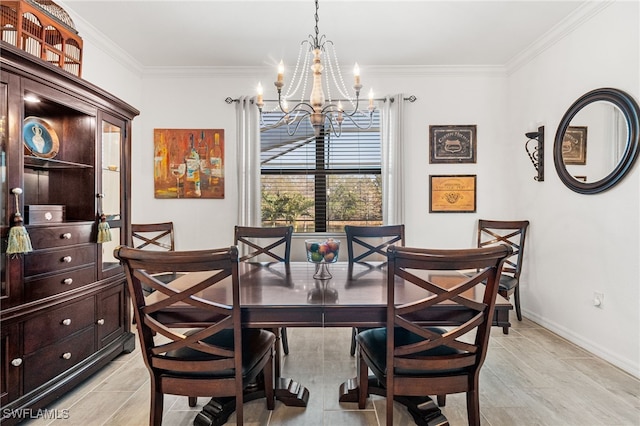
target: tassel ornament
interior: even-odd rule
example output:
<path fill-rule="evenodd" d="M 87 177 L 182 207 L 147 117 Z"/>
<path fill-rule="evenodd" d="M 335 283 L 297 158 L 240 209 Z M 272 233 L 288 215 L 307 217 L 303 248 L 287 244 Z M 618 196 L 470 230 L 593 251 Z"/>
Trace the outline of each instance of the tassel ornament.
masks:
<path fill-rule="evenodd" d="M 112 241 L 112 238 L 109 224 L 108 223 L 104 214 L 100 215 L 100 221 L 98 225 L 97 243 L 103 243 Z"/>
<path fill-rule="evenodd" d="M 97 194 L 98 202 L 99 203 L 98 208 L 99 219 L 98 226 L 97 243 L 101 244 L 112 241 L 112 237 L 110 227 L 107 221 L 106 215 L 104 213 L 102 209 L 102 199 L 104 198 L 104 194 Z"/>
<path fill-rule="evenodd" d="M 16 212 L 13 221 L 15 225 L 9 229 L 8 242 L 6 253 L 9 254 L 20 254 L 32 252 L 33 250 L 29 235 L 26 228 L 23 226 L 24 221 L 19 210 L 19 196 L 23 192 L 21 188 L 15 188 L 11 190 L 15 196 Z"/>

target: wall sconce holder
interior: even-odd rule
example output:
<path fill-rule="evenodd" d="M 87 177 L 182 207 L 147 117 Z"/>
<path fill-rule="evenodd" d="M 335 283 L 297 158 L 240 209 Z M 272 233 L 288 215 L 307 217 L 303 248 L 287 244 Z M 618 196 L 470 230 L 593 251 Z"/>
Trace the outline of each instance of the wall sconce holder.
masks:
<path fill-rule="evenodd" d="M 528 139 L 525 145 L 525 149 L 533 165 L 538 172 L 537 176 L 534 176 L 534 180 L 541 182 L 544 181 L 544 126 L 540 126 L 536 132 L 529 132 L 525 134 Z M 537 141 L 536 145 L 529 145 L 533 141 Z"/>

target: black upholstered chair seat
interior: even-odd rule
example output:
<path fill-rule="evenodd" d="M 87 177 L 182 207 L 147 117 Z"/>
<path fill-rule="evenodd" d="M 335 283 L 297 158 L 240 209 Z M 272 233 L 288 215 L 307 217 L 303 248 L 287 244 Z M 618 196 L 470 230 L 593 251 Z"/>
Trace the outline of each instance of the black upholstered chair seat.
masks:
<path fill-rule="evenodd" d="M 365 352 L 373 363 L 372 367 L 382 372 L 386 372 L 386 350 L 387 328 L 375 328 L 363 331 L 357 335 L 356 340 L 360 346 L 360 350 Z M 400 346 L 420 342 L 423 338 L 402 328 L 396 327 L 394 335 L 394 342 L 395 346 Z M 449 356 L 454 354 L 463 353 L 456 349 L 445 346 L 438 346 L 438 347 L 415 354 L 414 357 L 431 356 Z M 427 370 L 413 370 L 396 368 L 395 375 L 409 375 L 414 376 L 424 374 L 430 375 L 434 372 Z M 438 373 L 446 373 L 448 376 L 456 370 L 438 370 Z M 435 328 L 429 328 L 429 330 L 440 333 L 446 332 L 446 330 Z M 464 370 L 460 369 L 461 373 Z"/>
<path fill-rule="evenodd" d="M 517 285 L 519 280 L 509 275 L 503 274 L 500 275 L 499 284 L 499 291 L 503 291 L 505 292 L 514 289 Z M 472 274 L 468 272 L 467 276 L 472 276 Z"/>
<path fill-rule="evenodd" d="M 268 331 L 260 329 L 242 329 L 242 376 L 252 376 L 251 372 L 257 365 L 260 360 L 273 346 L 275 339 L 275 335 Z M 221 357 L 214 355 L 188 348 L 182 348 L 178 350 L 169 352 L 162 357 L 168 359 L 192 360 L 194 362 L 215 360 Z M 234 371 L 231 369 L 203 372 L 166 371 L 162 373 L 168 376 L 185 377 L 197 376 L 198 377 L 214 377 L 218 378 L 229 377 L 233 377 Z M 226 329 L 203 340 L 204 341 L 222 348 L 233 350 L 234 346 L 233 329 Z M 184 335 L 191 335 L 199 330 L 190 330 Z"/>
<path fill-rule="evenodd" d="M 506 291 L 508 291 L 515 288 L 516 287 L 518 283 L 518 279 L 515 278 L 509 275 L 502 274 L 500 277 L 499 282 L 499 290 Z"/>

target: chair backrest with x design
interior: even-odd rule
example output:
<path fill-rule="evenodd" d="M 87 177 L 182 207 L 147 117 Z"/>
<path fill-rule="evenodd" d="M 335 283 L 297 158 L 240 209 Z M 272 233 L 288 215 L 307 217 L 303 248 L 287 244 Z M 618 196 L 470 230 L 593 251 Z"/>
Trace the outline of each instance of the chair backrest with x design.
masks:
<path fill-rule="evenodd" d="M 293 233 L 293 226 L 269 227 L 260 227 L 236 226 L 234 242 L 238 246 L 241 253 L 240 261 L 267 259 L 271 261 L 290 263 L 291 241 Z M 246 249 L 246 253 L 242 252 Z"/>
<path fill-rule="evenodd" d="M 504 244 L 508 245 L 512 248 L 513 252 L 509 259 L 507 259 L 503 268 L 502 274 L 509 274 L 518 281 L 522 270 L 526 234 L 529 224 L 529 220 L 512 221 L 486 220 L 480 219 L 478 223 L 477 247 L 485 247 L 498 244 Z"/>
<path fill-rule="evenodd" d="M 467 393 L 468 420 L 470 425 L 480 425 L 478 379 L 487 351 L 497 292 L 499 276 L 504 260 L 512 252 L 508 246 L 454 250 L 437 250 L 391 246 L 388 250 L 387 328 L 365 330 L 357 336 L 360 347 L 359 380 L 360 388 L 359 407 L 364 408 L 368 389 L 368 368 L 386 388 L 387 410 L 387 425 L 393 424 L 393 400 L 396 395 L 410 396 L 441 395 L 463 392 Z M 445 328 L 426 327 L 421 321 L 421 314 L 437 304 L 450 304 L 461 309 L 461 324 Z M 414 298 L 407 300 L 396 300 L 396 285 L 399 281 L 403 283 L 397 294 L 415 294 Z M 451 274 L 459 279 L 451 282 Z"/>
<path fill-rule="evenodd" d="M 131 225 L 132 237 L 132 244 L 134 248 L 151 250 L 170 251 L 174 251 L 175 250 L 173 222 L 164 222 L 162 223 L 134 224 Z"/>
<path fill-rule="evenodd" d="M 405 228 L 403 224 L 398 225 L 368 226 L 363 226 L 345 225 L 345 231 L 347 242 L 348 259 L 350 263 L 375 259 L 386 260 L 386 248 L 391 245 L 404 246 L 405 242 Z"/>
<path fill-rule="evenodd" d="M 161 252 L 119 246 L 113 254 L 123 263 L 129 289 L 134 306 L 134 313 L 145 364 L 151 375 L 152 400 L 151 405 L 151 424 L 161 424 L 163 394 L 185 395 L 190 397 L 207 396 L 235 396 L 237 414 L 241 425 L 242 417 L 243 388 L 264 370 L 266 384 L 272 379 L 272 359 L 275 336 L 271 333 L 255 329 L 243 329 L 241 321 L 239 287 L 238 254 L 236 246 L 210 250 Z M 175 318 L 170 316 L 168 324 L 164 322 L 166 316 L 158 315 L 163 310 L 171 311 L 172 307 L 184 308 L 185 304 L 198 310 L 207 320 L 202 326 L 185 332 L 171 323 Z M 183 277 L 167 285 L 148 271 L 158 271 L 164 273 L 180 273 Z M 143 287 L 152 288 L 155 292 L 146 298 L 143 292 Z M 266 389 L 270 393 L 268 403 L 272 408 L 273 390 Z"/>
<path fill-rule="evenodd" d="M 395 283 L 398 278 L 403 280 L 405 286 L 412 284 L 432 293 L 433 295 L 400 305 L 388 302 L 388 312 L 387 323 L 395 327 L 389 327 L 388 333 L 393 334 L 392 328 L 401 328 L 425 338 L 422 342 L 392 348 L 391 355 L 395 368 L 402 369 L 416 368 L 431 371 L 465 368 L 482 363 L 485 353 L 492 321 L 500 273 L 504 260 L 511 254 L 509 246 L 501 245 L 492 247 L 455 250 L 437 250 L 395 247 L 389 247 L 388 282 L 388 300 L 395 301 Z M 416 321 L 420 312 L 447 301 L 452 301 L 472 312 L 470 319 L 444 333 L 440 333 Z M 447 347 L 462 352 L 443 363 L 441 358 L 425 359 L 418 354 L 439 347 Z M 450 279 L 440 279 L 451 271 L 467 271 L 456 284 L 452 285 Z M 469 333 L 476 328 L 475 339 L 471 342 L 458 340 Z M 477 294 L 482 295 L 481 301 L 476 299 Z"/>

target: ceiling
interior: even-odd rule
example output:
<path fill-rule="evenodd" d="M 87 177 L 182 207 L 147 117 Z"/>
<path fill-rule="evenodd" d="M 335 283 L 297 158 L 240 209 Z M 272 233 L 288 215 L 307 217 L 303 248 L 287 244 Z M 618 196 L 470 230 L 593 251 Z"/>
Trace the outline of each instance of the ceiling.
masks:
<path fill-rule="evenodd" d="M 481 1 L 321 0 L 319 6 L 319 32 L 333 42 L 342 64 L 349 65 L 357 61 L 365 74 L 367 66 L 504 66 L 551 30 L 558 26 L 588 2 L 584 1 Z M 101 33 L 126 52 L 140 68 L 169 67 L 244 67 L 275 66 L 282 58 L 290 67 L 295 64 L 300 43 L 315 30 L 315 6 L 312 0 L 201 1 L 143 0 L 118 1 L 84 0 L 56 1 L 70 14 L 77 27 Z"/>

